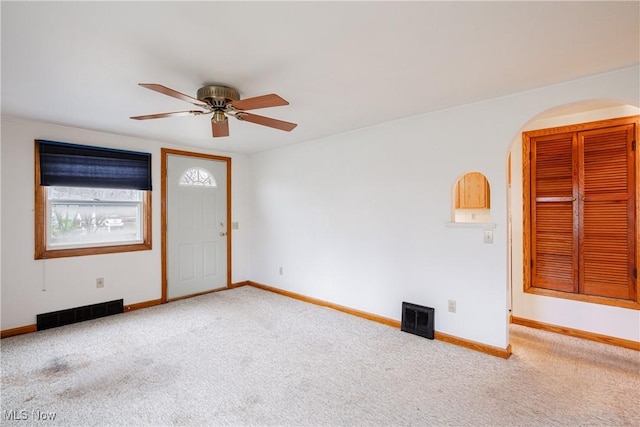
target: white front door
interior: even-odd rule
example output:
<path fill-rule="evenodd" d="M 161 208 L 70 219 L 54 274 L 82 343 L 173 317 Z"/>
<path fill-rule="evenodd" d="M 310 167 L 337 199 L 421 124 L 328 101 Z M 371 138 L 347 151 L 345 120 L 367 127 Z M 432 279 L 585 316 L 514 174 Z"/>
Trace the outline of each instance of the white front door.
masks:
<path fill-rule="evenodd" d="M 170 154 L 167 156 L 166 211 L 166 254 L 167 300 L 205 292 L 228 286 L 227 264 L 227 220 L 227 161 Z"/>

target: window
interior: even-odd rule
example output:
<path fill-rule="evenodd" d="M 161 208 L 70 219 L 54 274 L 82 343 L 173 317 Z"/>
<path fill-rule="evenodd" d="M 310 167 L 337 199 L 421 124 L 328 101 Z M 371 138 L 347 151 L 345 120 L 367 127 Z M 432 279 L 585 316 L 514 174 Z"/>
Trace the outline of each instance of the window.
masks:
<path fill-rule="evenodd" d="M 60 248 L 125 243 L 143 243 L 142 227 L 143 223 L 142 210 L 143 191 L 132 190 L 49 186 L 45 188 L 47 199 L 46 229 L 47 247 L 53 249 Z"/>
<path fill-rule="evenodd" d="M 184 186 L 198 186 L 213 187 L 217 187 L 217 184 L 212 174 L 204 168 L 195 167 L 185 171 L 180 177 L 179 181 L 179 185 Z"/>
<path fill-rule="evenodd" d="M 143 250 L 151 249 L 151 199 L 150 154 L 83 146 L 71 144 L 36 140 L 35 258 L 39 259 Z"/>
<path fill-rule="evenodd" d="M 638 301 L 636 259 L 637 234 L 636 223 L 636 158 L 635 154 L 636 118 L 590 123 L 569 127 L 527 132 L 522 135 L 525 164 L 524 189 L 525 213 L 525 241 L 531 242 L 525 249 L 525 291 L 592 302 L 636 308 Z M 624 301 L 634 303 L 625 305 Z"/>

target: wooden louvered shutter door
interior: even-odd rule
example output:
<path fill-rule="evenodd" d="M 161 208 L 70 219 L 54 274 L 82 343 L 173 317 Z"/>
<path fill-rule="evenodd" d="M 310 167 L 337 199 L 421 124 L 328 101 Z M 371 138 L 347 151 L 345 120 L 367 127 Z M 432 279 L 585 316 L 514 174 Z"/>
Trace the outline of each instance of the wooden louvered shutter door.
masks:
<path fill-rule="evenodd" d="M 634 124 L 620 126 L 578 133 L 581 175 L 579 205 L 580 221 L 580 292 L 584 294 L 626 299 L 636 299 L 635 288 L 632 275 L 635 257 L 635 184 L 634 161 L 632 147 Z"/>
<path fill-rule="evenodd" d="M 578 232 L 574 219 L 576 207 L 575 203 L 577 187 L 576 158 L 577 141 L 574 133 L 538 137 L 532 139 L 531 152 L 532 248 L 532 287 L 569 292 L 578 292 L 577 263 L 577 242 Z"/>

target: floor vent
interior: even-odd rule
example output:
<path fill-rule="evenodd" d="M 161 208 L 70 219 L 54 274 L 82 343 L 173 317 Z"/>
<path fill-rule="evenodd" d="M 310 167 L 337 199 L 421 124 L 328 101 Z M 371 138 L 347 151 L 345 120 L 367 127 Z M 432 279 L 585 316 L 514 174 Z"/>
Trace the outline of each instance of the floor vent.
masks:
<path fill-rule="evenodd" d="M 406 302 L 402 302 L 402 315 L 401 330 L 410 333 L 430 339 L 434 339 L 434 308 L 426 307 Z"/>
<path fill-rule="evenodd" d="M 38 331 L 98 318 L 116 314 L 123 313 L 123 299 L 79 307 L 41 314 L 37 315 L 37 329 Z"/>

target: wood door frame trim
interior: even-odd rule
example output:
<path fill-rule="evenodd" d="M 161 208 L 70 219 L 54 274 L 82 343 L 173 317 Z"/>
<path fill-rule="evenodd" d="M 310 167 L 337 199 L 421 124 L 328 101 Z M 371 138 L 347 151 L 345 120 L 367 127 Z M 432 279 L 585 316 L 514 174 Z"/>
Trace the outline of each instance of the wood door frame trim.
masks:
<path fill-rule="evenodd" d="M 227 235 L 227 280 L 226 287 L 230 287 L 232 274 L 231 270 L 232 264 L 231 260 L 232 258 L 231 245 L 232 237 L 231 216 L 232 210 L 231 205 L 232 201 L 231 192 L 231 158 L 224 156 L 194 152 L 165 148 L 161 148 L 161 267 L 162 271 L 161 286 L 161 302 L 165 303 L 169 302 L 167 292 L 168 288 L 167 269 L 167 170 L 168 156 L 171 155 L 221 161 L 226 162 L 226 179 L 227 205 L 226 209 L 227 219 L 226 231 Z"/>

